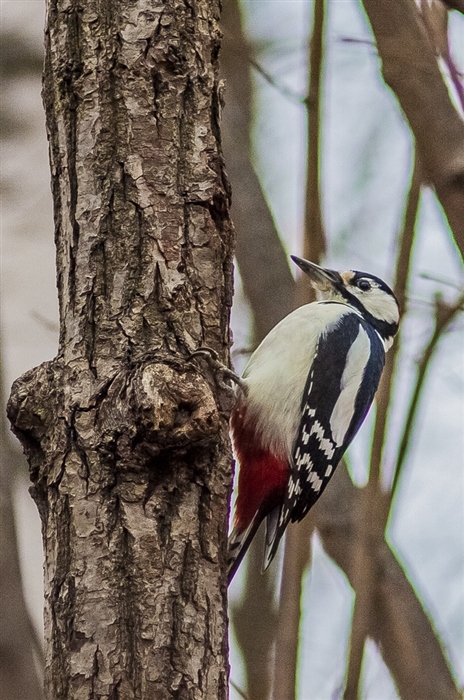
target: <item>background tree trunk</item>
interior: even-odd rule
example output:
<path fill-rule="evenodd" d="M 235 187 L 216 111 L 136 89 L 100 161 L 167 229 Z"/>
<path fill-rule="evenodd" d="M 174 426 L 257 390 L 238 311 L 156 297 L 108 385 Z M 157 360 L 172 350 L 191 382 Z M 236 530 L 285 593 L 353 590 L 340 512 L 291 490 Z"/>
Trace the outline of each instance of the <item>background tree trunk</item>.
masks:
<path fill-rule="evenodd" d="M 44 91 L 51 161 L 61 325 L 58 357 L 23 375 L 13 386 L 8 413 L 29 457 L 35 499 L 42 518 L 45 555 L 46 698 L 80 698 L 226 698 L 227 690 L 226 591 L 224 573 L 230 470 L 227 417 L 228 396 L 216 386 L 214 375 L 187 359 L 197 346 L 210 346 L 227 362 L 229 342 L 228 320 L 232 293 L 232 230 L 228 213 L 229 195 L 219 136 L 220 90 L 217 61 L 219 49 L 218 4 L 212 0 L 195 0 L 188 4 L 172 0 L 158 6 L 138 1 L 70 3 L 64 0 L 49 0 Z"/>
<path fill-rule="evenodd" d="M 11 448 L 7 428 L 6 416 L 1 411 L 0 420 L 0 616 L 1 621 L 0 632 L 0 696 L 13 700 L 41 700 L 41 687 L 39 670 L 42 658 L 41 648 L 30 617 L 23 592 L 13 500 L 13 492 L 19 459 L 17 454 Z M 2 385 L 3 373 L 0 366 L 0 405 L 4 406 Z"/>

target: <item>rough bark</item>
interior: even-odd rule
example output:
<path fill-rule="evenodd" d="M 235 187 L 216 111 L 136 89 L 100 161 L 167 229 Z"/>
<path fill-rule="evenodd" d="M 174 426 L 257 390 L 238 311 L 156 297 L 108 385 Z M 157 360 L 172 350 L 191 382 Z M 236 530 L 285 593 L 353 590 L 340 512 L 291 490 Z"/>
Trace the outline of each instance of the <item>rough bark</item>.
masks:
<path fill-rule="evenodd" d="M 396 95 L 413 133 L 426 177 L 434 186 L 462 256 L 464 256 L 464 123 L 453 105 L 417 7 L 411 0 L 391 0 L 385 3 L 374 0 L 363 0 L 363 4 L 372 27 L 381 60 L 384 79 Z"/>
<path fill-rule="evenodd" d="M 227 419 L 228 397 L 216 386 L 214 374 L 187 359 L 197 346 L 210 346 L 227 362 L 229 343 L 228 319 L 232 292 L 232 231 L 228 215 L 229 193 L 223 166 L 219 129 L 220 93 L 217 60 L 220 44 L 218 26 L 219 5 L 215 0 L 169 1 L 156 5 L 142 0 L 113 2 L 50 0 L 48 7 L 44 93 L 50 149 L 61 326 L 58 357 L 25 374 L 13 386 L 8 413 L 29 457 L 35 499 L 42 517 L 45 554 L 46 698 L 207 699 L 227 698 L 226 591 L 224 573 L 230 469 Z"/>

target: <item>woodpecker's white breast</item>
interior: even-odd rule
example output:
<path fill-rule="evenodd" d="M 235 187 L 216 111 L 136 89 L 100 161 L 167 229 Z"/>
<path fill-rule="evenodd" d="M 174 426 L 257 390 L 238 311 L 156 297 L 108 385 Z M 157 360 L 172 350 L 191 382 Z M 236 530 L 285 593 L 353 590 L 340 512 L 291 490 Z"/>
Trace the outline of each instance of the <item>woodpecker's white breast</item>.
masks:
<path fill-rule="evenodd" d="M 307 377 L 315 355 L 319 338 L 324 333 L 335 327 L 342 317 L 349 313 L 359 314 L 351 307 L 344 303 L 315 302 L 301 307 L 286 317 L 272 329 L 253 354 L 243 374 L 244 382 L 248 389 L 246 419 L 253 423 L 256 434 L 260 437 L 262 446 L 277 456 L 291 461 L 293 445 L 301 417 L 301 401 Z"/>

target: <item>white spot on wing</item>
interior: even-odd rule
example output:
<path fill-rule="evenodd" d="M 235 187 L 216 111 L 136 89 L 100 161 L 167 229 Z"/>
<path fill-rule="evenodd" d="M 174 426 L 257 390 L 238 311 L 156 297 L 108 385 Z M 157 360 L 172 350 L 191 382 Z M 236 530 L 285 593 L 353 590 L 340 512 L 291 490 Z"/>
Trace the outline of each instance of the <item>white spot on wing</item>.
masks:
<path fill-rule="evenodd" d="M 312 472 L 309 481 L 313 490 L 317 492 L 320 490 L 323 483 L 322 479 L 319 478 L 316 472 Z"/>
<path fill-rule="evenodd" d="M 330 425 L 333 438 L 337 446 L 342 445 L 352 419 L 354 412 L 356 398 L 361 385 L 366 365 L 369 359 L 371 348 L 370 340 L 367 334 L 360 324 L 358 334 L 347 355 L 346 365 L 342 375 L 340 388 L 341 392 L 332 412 L 330 419 Z"/>
<path fill-rule="evenodd" d="M 324 428 L 319 421 L 315 421 L 310 434 L 315 434 L 318 440 L 319 444 L 319 448 L 330 460 L 335 452 L 333 440 L 325 438 Z"/>

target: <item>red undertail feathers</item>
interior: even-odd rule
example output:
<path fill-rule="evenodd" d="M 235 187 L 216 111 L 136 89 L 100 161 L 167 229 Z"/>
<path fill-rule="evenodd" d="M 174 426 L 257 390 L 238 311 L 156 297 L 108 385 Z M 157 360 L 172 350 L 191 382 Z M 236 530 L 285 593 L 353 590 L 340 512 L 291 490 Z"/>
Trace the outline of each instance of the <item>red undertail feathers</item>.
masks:
<path fill-rule="evenodd" d="M 274 455 L 263 447 L 251 423 L 246 421 L 245 408 L 239 405 L 234 411 L 231 418 L 232 435 L 237 458 L 239 463 L 238 495 L 235 507 L 234 526 L 229 538 L 229 581 L 231 580 L 242 560 L 262 520 L 284 501 L 289 472 L 287 461 Z"/>

